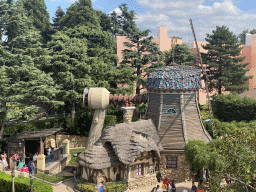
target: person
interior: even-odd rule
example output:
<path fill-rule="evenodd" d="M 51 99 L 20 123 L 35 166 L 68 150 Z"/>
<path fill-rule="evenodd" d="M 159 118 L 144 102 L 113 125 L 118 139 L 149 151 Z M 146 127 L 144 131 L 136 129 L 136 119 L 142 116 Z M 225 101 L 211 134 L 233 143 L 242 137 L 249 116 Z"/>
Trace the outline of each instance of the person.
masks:
<path fill-rule="evenodd" d="M 176 192 L 176 186 L 174 181 L 172 181 L 172 183 L 169 188 L 171 192 Z"/>
<path fill-rule="evenodd" d="M 164 185 L 166 185 L 166 189 L 163 189 L 163 192 L 168 192 L 169 184 L 170 183 L 166 184 Z"/>
<path fill-rule="evenodd" d="M 203 166 L 203 183 L 207 182 L 206 181 L 206 170 Z"/>
<path fill-rule="evenodd" d="M 163 184 L 169 184 L 170 182 L 168 178 L 166 176 L 164 180 L 163 179 Z"/>
<path fill-rule="evenodd" d="M 48 148 L 47 155 L 49 156 L 52 151 L 52 149 L 49 145 Z"/>
<path fill-rule="evenodd" d="M 151 192 L 158 192 L 160 187 L 158 184 L 157 187 L 154 187 Z"/>
<path fill-rule="evenodd" d="M 29 176 L 33 176 L 33 172 L 34 168 L 33 161 L 29 161 L 31 162 L 27 165 L 29 172 Z"/>
<path fill-rule="evenodd" d="M 18 162 L 19 158 L 18 153 L 17 151 L 12 157 L 13 164 L 14 166 L 14 170 L 17 170 L 17 168 L 19 161 Z"/>
<path fill-rule="evenodd" d="M 198 187 L 196 187 L 194 182 L 192 182 L 192 185 L 191 192 L 196 192 L 197 188 Z"/>
<path fill-rule="evenodd" d="M 98 189 L 99 192 L 105 192 L 105 187 L 101 181 L 99 184 L 95 186 L 95 189 Z"/>
<path fill-rule="evenodd" d="M 3 171 L 5 174 L 5 170 L 8 165 L 6 158 L 7 156 L 5 153 L 5 151 L 1 156 L 1 163 L 3 167 Z"/>
<path fill-rule="evenodd" d="M 37 163 L 37 153 L 35 153 L 33 157 L 33 161 L 36 167 Z"/>
<path fill-rule="evenodd" d="M 29 154 L 28 154 L 26 155 L 25 156 L 25 164 L 28 164 L 31 160 L 29 156 Z"/>
<path fill-rule="evenodd" d="M 21 169 L 21 172 L 25 172 L 28 173 L 29 171 L 27 166 L 26 165 L 25 163 L 24 165 Z"/>
<path fill-rule="evenodd" d="M 156 176 L 158 182 L 160 183 L 162 178 L 161 173 L 159 171 Z"/>
<path fill-rule="evenodd" d="M 21 159 L 19 160 L 18 169 L 24 168 L 23 167 L 24 163 L 23 162 Z"/>

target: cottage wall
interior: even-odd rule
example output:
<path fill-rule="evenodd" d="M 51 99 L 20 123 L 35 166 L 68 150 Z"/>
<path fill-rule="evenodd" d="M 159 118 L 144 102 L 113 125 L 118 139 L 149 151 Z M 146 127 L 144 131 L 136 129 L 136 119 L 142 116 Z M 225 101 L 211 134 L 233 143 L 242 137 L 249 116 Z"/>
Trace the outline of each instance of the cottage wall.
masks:
<path fill-rule="evenodd" d="M 143 186 L 153 185 L 157 183 L 156 175 L 155 170 L 156 163 L 153 159 L 152 152 L 143 152 L 142 154 L 138 156 L 134 162 L 129 165 L 129 177 L 128 181 L 129 183 L 128 185 L 129 189 L 133 189 L 138 187 Z M 143 175 L 139 176 L 137 174 L 137 165 L 139 164 L 143 164 Z"/>
<path fill-rule="evenodd" d="M 174 180 L 176 182 L 182 182 L 186 180 L 190 180 L 190 167 L 189 163 L 185 160 L 185 153 L 179 152 L 181 153 L 169 152 L 163 152 L 161 153 L 160 164 L 160 170 L 162 177 L 163 178 L 167 177 L 170 181 Z M 176 157 L 177 159 L 177 168 L 168 168 L 167 161 L 167 157 Z"/>

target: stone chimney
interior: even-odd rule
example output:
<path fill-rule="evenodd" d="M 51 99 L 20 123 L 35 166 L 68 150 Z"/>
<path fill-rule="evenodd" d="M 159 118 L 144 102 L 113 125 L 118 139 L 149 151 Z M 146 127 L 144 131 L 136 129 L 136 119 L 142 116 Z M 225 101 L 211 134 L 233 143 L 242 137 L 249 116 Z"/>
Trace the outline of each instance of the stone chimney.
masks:
<path fill-rule="evenodd" d="M 131 123 L 132 121 L 133 113 L 136 108 L 137 107 L 130 106 L 128 107 L 121 107 L 121 108 L 123 111 L 123 122 L 126 123 Z"/>

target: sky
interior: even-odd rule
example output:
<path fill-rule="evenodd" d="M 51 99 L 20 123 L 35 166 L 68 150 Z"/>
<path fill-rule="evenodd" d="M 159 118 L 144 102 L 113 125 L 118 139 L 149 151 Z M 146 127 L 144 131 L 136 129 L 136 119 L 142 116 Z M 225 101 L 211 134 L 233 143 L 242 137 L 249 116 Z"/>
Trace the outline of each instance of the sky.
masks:
<path fill-rule="evenodd" d="M 169 37 L 174 36 L 182 37 L 184 42 L 189 42 L 193 41 L 193 38 L 189 20 L 192 19 L 196 35 L 198 41 L 204 41 L 207 33 L 212 35 L 212 30 L 216 30 L 216 26 L 220 26 L 224 25 L 230 29 L 235 35 L 239 35 L 243 30 L 248 29 L 250 30 L 256 28 L 256 0 L 93 0 L 92 3 L 94 9 L 100 10 L 108 14 L 114 10 L 118 13 L 120 13 L 118 6 L 126 2 L 129 11 L 134 10 L 136 14 L 136 26 L 142 30 L 150 29 L 153 37 L 157 37 L 158 29 L 159 26 L 167 28 Z M 59 5 L 65 10 L 76 0 L 45 0 L 51 18 L 53 17 L 56 10 Z"/>

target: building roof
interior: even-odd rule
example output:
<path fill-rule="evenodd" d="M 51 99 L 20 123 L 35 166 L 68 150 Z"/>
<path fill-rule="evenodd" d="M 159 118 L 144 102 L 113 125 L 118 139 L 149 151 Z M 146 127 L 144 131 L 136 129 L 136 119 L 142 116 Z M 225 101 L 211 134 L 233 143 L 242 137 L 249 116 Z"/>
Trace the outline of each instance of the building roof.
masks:
<path fill-rule="evenodd" d="M 6 138 L 5 139 L 5 140 L 10 141 L 16 140 L 20 140 L 24 139 L 24 140 L 28 139 L 26 140 L 33 139 L 39 139 L 41 137 L 46 137 L 57 133 L 63 130 L 63 128 L 50 128 L 52 129 L 47 129 L 31 131 L 23 131 L 21 132 Z"/>
<path fill-rule="evenodd" d="M 245 97 L 245 96 L 251 98 L 256 98 L 256 89 L 251 89 L 251 90 L 244 92 L 238 95 L 242 98 Z"/>
<path fill-rule="evenodd" d="M 123 123 L 112 126 L 105 128 L 101 137 L 94 145 L 87 149 L 79 155 L 76 161 L 79 165 L 93 169 L 101 169 L 116 166 L 122 163 L 127 165 L 134 162 L 137 157 L 143 152 L 150 151 L 155 151 L 156 155 L 160 157 L 160 153 L 163 149 L 158 135 L 156 129 L 156 128 L 151 120 L 140 120 L 135 122 L 129 123 Z"/>
<path fill-rule="evenodd" d="M 147 79 L 146 86 L 148 90 L 165 89 L 174 89 L 178 90 L 183 89 L 200 89 L 201 87 L 201 69 L 196 67 L 188 66 L 175 65 L 173 66 L 168 66 L 156 70 L 149 75 Z"/>

